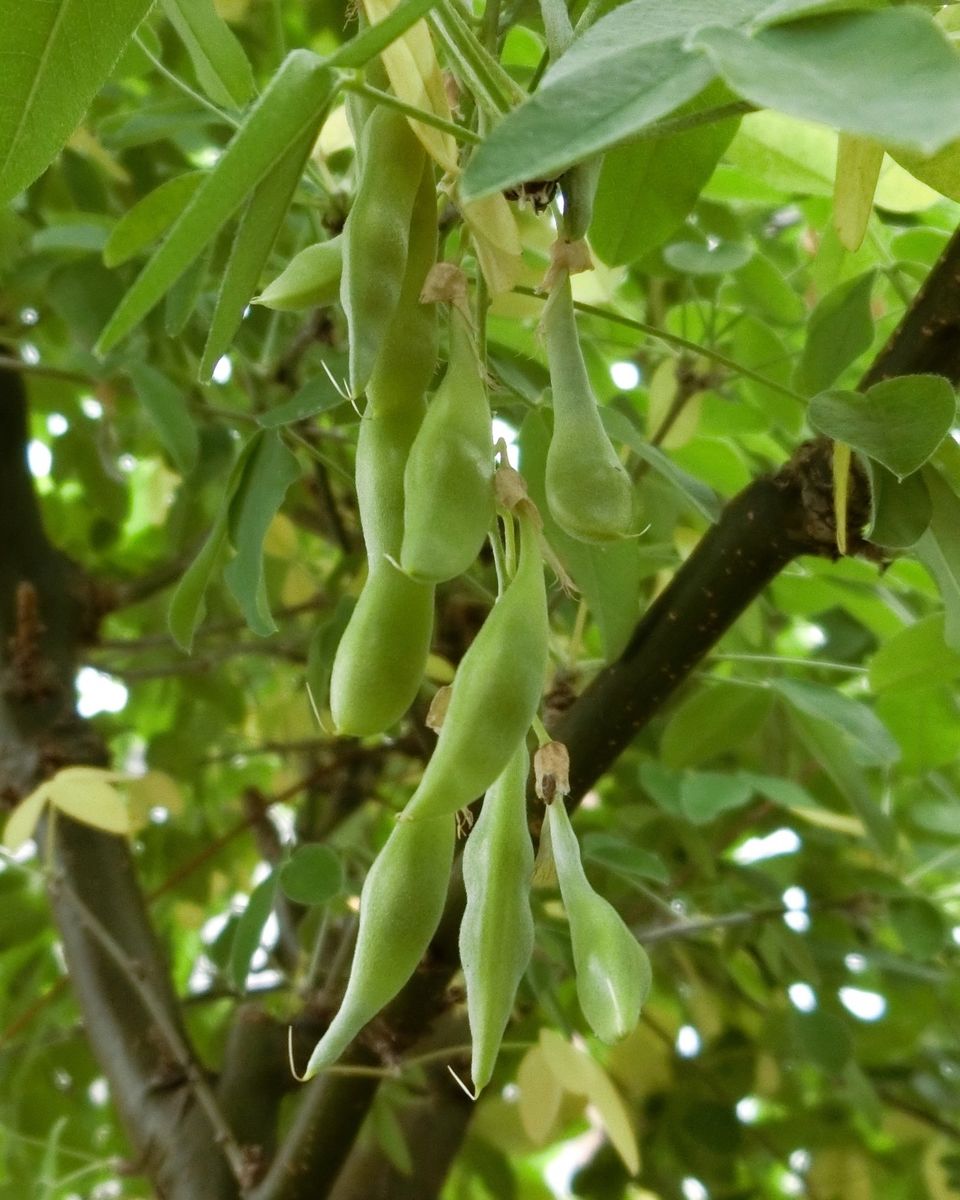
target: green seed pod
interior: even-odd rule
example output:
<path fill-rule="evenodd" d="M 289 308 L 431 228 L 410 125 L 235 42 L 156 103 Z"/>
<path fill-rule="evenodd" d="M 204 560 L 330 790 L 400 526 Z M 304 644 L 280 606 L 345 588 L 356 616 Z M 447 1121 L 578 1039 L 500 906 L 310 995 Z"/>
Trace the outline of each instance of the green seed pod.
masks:
<path fill-rule="evenodd" d="M 407 268 L 400 300 L 368 387 L 368 403 L 358 434 L 356 478 L 359 509 L 369 567 L 367 580 L 337 650 L 331 674 L 330 705 L 335 727 L 342 733 L 359 737 L 381 732 L 401 718 L 414 699 L 421 682 L 429 650 L 433 617 L 434 586 L 409 579 L 388 560 L 399 559 L 402 533 L 404 467 L 425 410 L 424 393 L 432 375 L 437 358 L 437 324 L 435 306 L 419 304 L 420 291 L 436 256 L 437 233 L 435 188 L 432 164 L 424 167 L 411 225 Z"/>
<path fill-rule="evenodd" d="M 405 272 L 413 208 L 423 172 L 425 157 L 421 144 L 411 130 L 405 116 L 381 105 L 369 116 L 362 133 L 362 170 L 356 196 L 344 227 L 341 303 L 347 320 L 349 344 L 349 386 L 352 395 L 359 395 L 366 387 L 400 299 Z"/>
<path fill-rule="evenodd" d="M 306 247 L 291 260 L 281 274 L 271 281 L 260 295 L 254 298 L 253 302 L 278 311 L 292 311 L 332 304 L 339 298 L 341 281 L 343 238 L 339 235 L 327 241 Z"/>
<path fill-rule="evenodd" d="M 651 986 L 651 971 L 648 957 L 614 908 L 593 890 L 583 870 L 578 843 L 562 798 L 558 798 L 548 806 L 550 837 L 560 889 L 569 922 L 579 1002 L 588 1024 L 602 1041 L 610 1043 L 620 1040 L 634 1029 Z"/>
<path fill-rule="evenodd" d="M 534 516 L 520 509 L 521 549 L 517 573 L 501 595 L 458 667 L 452 687 L 449 705 L 434 752 L 426 767 L 419 786 L 401 816 L 414 819 L 456 812 L 480 796 L 500 775 L 523 740 L 536 713 L 542 691 L 547 664 L 549 631 L 543 570 Z"/>
<path fill-rule="evenodd" d="M 629 536 L 633 527 L 633 485 L 602 425 L 579 345 L 569 278 L 565 277 L 557 286 L 545 308 L 542 323 L 553 393 L 554 427 L 546 461 L 545 482 L 548 507 L 557 524 L 568 534 L 584 541 L 607 541 Z"/>
<path fill-rule="evenodd" d="M 348 736 L 367 736 L 379 733 L 400 719 L 410 706 L 422 680 L 431 640 L 434 602 L 434 587 L 412 580 L 390 563 L 386 561 L 368 576 L 337 649 L 331 673 L 330 709 L 337 732 Z"/>
<path fill-rule="evenodd" d="M 407 461 L 404 479 L 405 505 L 401 565 L 412 577 L 440 582 L 464 573 L 477 557 L 494 517 L 495 506 L 492 482 L 494 472 L 491 418 L 487 392 L 468 319 L 455 305 L 450 308 L 450 355 L 447 371 L 423 421 Z"/>
<path fill-rule="evenodd" d="M 466 982 L 468 1012 L 473 1046 L 471 1073 L 476 1094 L 486 1086 L 492 1074 L 504 1032 L 511 1015 L 517 989 L 531 957 L 534 940 L 534 926 L 530 903 L 530 882 L 535 858 L 526 819 L 526 788 L 529 760 L 525 745 L 521 744 L 500 776 L 486 794 L 480 816 L 467 839 L 462 862 L 467 901 L 459 936 L 461 962 Z"/>
<path fill-rule="evenodd" d="M 306 1070 L 306 1079 L 335 1063 L 359 1031 L 397 994 L 416 970 L 440 922 L 446 898 L 456 836 L 455 822 L 450 818 L 440 821 L 397 824 L 371 867 L 361 890 L 358 936 L 348 984 L 338 1013 L 313 1051 Z"/>

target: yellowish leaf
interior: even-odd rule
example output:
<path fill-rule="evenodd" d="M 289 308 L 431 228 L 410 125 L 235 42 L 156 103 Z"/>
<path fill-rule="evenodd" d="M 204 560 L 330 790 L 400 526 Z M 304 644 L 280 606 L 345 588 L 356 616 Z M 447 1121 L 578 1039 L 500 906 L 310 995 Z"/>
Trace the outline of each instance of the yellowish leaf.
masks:
<path fill-rule="evenodd" d="M 8 850 L 16 851 L 32 837 L 45 805 L 49 798 L 49 781 L 45 781 L 19 803 L 10 815 L 6 823 L 3 836 L 3 844 Z"/>
<path fill-rule="evenodd" d="M 464 206 L 463 215 L 473 237 L 478 261 L 491 295 L 496 296 L 509 291 L 515 286 L 523 268 L 521 243 L 514 214 L 503 195 L 498 193 Z"/>
<path fill-rule="evenodd" d="M 848 499 L 851 457 L 851 447 L 841 442 L 834 442 L 832 459 L 833 471 L 833 494 L 837 547 L 841 556 L 847 552 L 847 531 Z"/>
<path fill-rule="evenodd" d="M 183 811 L 183 799 L 179 787 L 172 777 L 162 771 L 148 771 L 144 776 L 129 780 L 126 787 L 131 825 L 138 830 L 148 823 L 150 810 L 154 808 L 162 808 L 172 815 L 177 815 Z"/>
<path fill-rule="evenodd" d="M 678 396 L 677 359 L 667 358 L 658 365 L 650 379 L 648 406 L 648 429 L 651 435 L 666 426 L 666 430 L 657 443 L 664 449 L 674 449 L 682 447 L 696 434 L 699 423 L 702 403 L 702 393 L 697 393 L 687 398 L 677 411 L 673 411 Z"/>
<path fill-rule="evenodd" d="M 858 250 L 863 240 L 871 213 L 884 156 L 883 147 L 872 139 L 840 132 L 837 149 L 837 161 L 834 185 L 834 208 L 833 221 L 841 246 L 852 252 Z"/>
<path fill-rule="evenodd" d="M 69 767 L 58 772 L 48 783 L 50 803 L 63 813 L 81 822 L 111 833 L 125 835 L 133 831 L 127 799 L 114 786 L 115 782 L 128 779 L 124 774 L 93 767 Z"/>
<path fill-rule="evenodd" d="M 111 178 L 120 183 L 127 184 L 131 182 L 130 175 L 114 157 L 85 126 L 80 126 L 73 133 L 67 143 L 69 148 L 100 166 Z"/>
<path fill-rule="evenodd" d="M 578 1095 L 584 1095 L 611 1143 L 631 1174 L 636 1174 L 639 1169 L 639 1151 L 628 1110 L 621 1097 L 607 1074 L 587 1052 L 579 1049 L 563 1039 L 556 1031 L 543 1029 L 540 1036 L 540 1044 L 546 1062 L 564 1089 Z"/>
<path fill-rule="evenodd" d="M 525 1054 L 518 1068 L 517 1079 L 519 1090 L 519 1110 L 521 1122 L 528 1137 L 537 1146 L 545 1145 L 550 1138 L 560 1107 L 563 1091 L 540 1046 L 535 1046 Z"/>
<path fill-rule="evenodd" d="M 382 52 L 381 57 L 394 92 L 403 101 L 447 121 L 451 121 L 451 112 L 434 46 L 426 22 L 421 20 Z M 411 127 L 430 156 L 447 172 L 453 174 L 458 170 L 457 144 L 450 134 L 410 118 Z M 371 25 L 383 20 L 396 6 L 396 0 L 362 0 L 364 10 Z"/>
<path fill-rule="evenodd" d="M 872 1200 L 872 1186 L 868 1162 L 864 1153 L 842 1146 L 819 1150 L 815 1155 L 809 1175 L 811 1190 L 815 1190 L 817 1196 L 823 1196 L 825 1200 Z"/>

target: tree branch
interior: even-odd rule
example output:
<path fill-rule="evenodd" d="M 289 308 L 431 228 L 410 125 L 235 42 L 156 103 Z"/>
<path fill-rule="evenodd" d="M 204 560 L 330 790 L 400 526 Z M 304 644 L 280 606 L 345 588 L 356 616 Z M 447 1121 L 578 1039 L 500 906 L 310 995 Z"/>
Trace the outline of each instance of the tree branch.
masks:
<path fill-rule="evenodd" d="M 208 1116 L 183 1086 L 170 1086 L 171 1053 L 126 964 L 136 963 L 136 975 L 181 1038 L 182 1059 L 195 1063 L 183 1032 L 168 973 L 151 927 L 126 842 L 61 817 L 55 830 L 56 866 L 66 886 L 51 889 L 51 902 L 61 933 L 70 980 L 82 1012 L 90 1045 L 110 1083 L 114 1103 L 137 1154 L 138 1164 L 163 1200 L 235 1200 L 238 1191 L 221 1153 L 211 1150 L 215 1135 Z M 59 768 L 72 763 L 105 763 L 107 753 L 98 735 L 75 714 L 73 693 L 78 647 L 86 641 L 97 610 L 86 577 L 47 541 L 26 460 L 27 431 L 25 390 L 19 374 L 0 370 L 0 508 L 7 524 L 0 545 L 0 795 L 13 802 Z M 96 935 L 102 928 L 124 957 L 112 956 Z M 82 908 L 68 901 L 75 894 Z"/>

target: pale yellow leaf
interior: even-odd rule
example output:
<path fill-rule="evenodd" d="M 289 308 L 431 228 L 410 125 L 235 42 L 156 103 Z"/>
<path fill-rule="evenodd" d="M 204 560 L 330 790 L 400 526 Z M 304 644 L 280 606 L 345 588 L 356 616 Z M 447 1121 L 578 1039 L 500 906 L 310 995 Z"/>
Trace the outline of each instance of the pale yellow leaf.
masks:
<path fill-rule="evenodd" d="M 847 527 L 849 480 L 850 476 L 851 446 L 841 442 L 834 442 L 832 457 L 833 481 L 833 498 L 837 548 L 841 556 L 847 552 Z"/>
<path fill-rule="evenodd" d="M 112 178 L 119 183 L 126 184 L 131 182 L 130 175 L 111 153 L 103 146 L 90 130 L 81 125 L 73 133 L 67 143 L 69 148 L 97 164 Z"/>
<path fill-rule="evenodd" d="M 10 815 L 6 823 L 3 836 L 3 844 L 8 850 L 16 851 L 32 837 L 45 805 L 49 798 L 49 781 L 45 781 L 19 803 Z"/>
<path fill-rule="evenodd" d="M 841 1146 L 821 1150 L 816 1153 L 809 1174 L 811 1189 L 826 1200 L 872 1200 L 872 1187 L 868 1162 L 864 1154 L 851 1148 Z"/>
<path fill-rule="evenodd" d="M 63 769 L 49 781 L 49 800 L 57 809 L 73 819 L 111 833 L 125 835 L 132 831 L 129 808 L 126 799 L 113 784 L 115 780 L 125 780 L 127 776 L 96 768 L 83 768 L 76 767 Z"/>
<path fill-rule="evenodd" d="M 658 365 L 651 378 L 649 387 L 647 427 L 651 435 L 666 427 L 666 431 L 660 438 L 658 443 L 662 449 L 677 449 L 689 442 L 697 432 L 701 414 L 702 394 L 698 393 L 688 397 L 677 412 L 672 411 L 678 396 L 677 359 L 667 358 Z"/>
<path fill-rule="evenodd" d="M 540 1044 L 546 1063 L 564 1089 L 578 1095 L 585 1095 L 610 1141 L 631 1174 L 635 1174 L 639 1169 L 639 1151 L 628 1110 L 608 1075 L 588 1053 L 575 1047 L 555 1031 L 543 1029 L 540 1036 Z"/>
<path fill-rule="evenodd" d="M 394 92 L 403 101 L 447 121 L 451 120 L 452 116 L 434 46 L 426 22 L 421 20 L 382 52 L 381 57 Z M 457 141 L 449 134 L 410 118 L 411 127 L 430 156 L 447 172 L 454 174 L 458 169 Z M 396 6 L 396 0 L 363 0 L 363 8 L 371 25 L 385 18 Z"/>
<path fill-rule="evenodd" d="M 834 226 L 842 246 L 852 252 L 858 250 L 864 238 L 871 213 L 884 155 L 883 147 L 872 139 L 840 132 L 837 147 L 837 160 L 834 187 Z"/>
<path fill-rule="evenodd" d="M 540 1046 L 535 1046 L 526 1053 L 520 1063 L 517 1075 L 517 1083 L 519 1090 L 519 1110 L 521 1122 L 528 1137 L 537 1146 L 545 1145 L 549 1139 L 560 1108 L 563 1092 L 556 1075 L 550 1067 Z"/>
<path fill-rule="evenodd" d="M 498 193 L 464 206 L 463 215 L 472 235 L 479 264 L 492 297 L 510 291 L 516 284 L 523 268 L 521 243 L 513 211 L 502 194 Z"/>
<path fill-rule="evenodd" d="M 141 777 L 130 779 L 126 786 L 131 824 L 136 830 L 147 824 L 151 809 L 162 808 L 172 815 L 177 815 L 183 811 L 183 800 L 179 787 L 172 777 L 164 772 L 151 770 Z"/>

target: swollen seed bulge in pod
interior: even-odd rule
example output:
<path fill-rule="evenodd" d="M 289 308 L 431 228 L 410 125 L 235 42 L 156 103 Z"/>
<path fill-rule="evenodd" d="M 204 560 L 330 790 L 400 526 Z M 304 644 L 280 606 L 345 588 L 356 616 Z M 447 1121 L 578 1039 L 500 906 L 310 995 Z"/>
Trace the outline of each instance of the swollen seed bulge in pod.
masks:
<path fill-rule="evenodd" d="M 417 789 L 402 814 L 403 819 L 417 819 L 455 812 L 479 797 L 501 773 L 525 737 L 538 707 L 546 674 L 549 629 L 543 568 L 534 515 L 520 508 L 521 560 L 515 575 L 497 601 L 457 669 L 448 708 L 436 746 Z"/>
<path fill-rule="evenodd" d="M 553 393 L 554 425 L 546 462 L 545 481 L 549 511 L 565 533 L 584 541 L 610 541 L 630 535 L 634 524 L 632 481 L 620 461 L 601 423 L 579 344 L 569 277 L 563 276 L 546 305 L 542 322 Z"/>
<path fill-rule="evenodd" d="M 578 843 L 563 801 L 559 798 L 547 807 L 551 842 L 561 894 L 568 917 L 580 1007 L 589 1025 L 601 1040 L 610 1043 L 620 1040 L 634 1029 L 651 985 L 651 971 L 648 957 L 614 908 L 593 890 L 583 870 Z"/>

